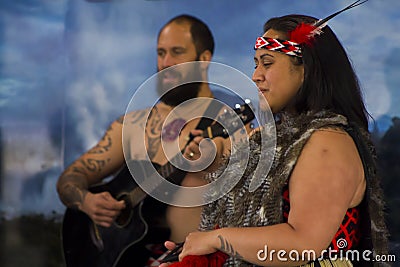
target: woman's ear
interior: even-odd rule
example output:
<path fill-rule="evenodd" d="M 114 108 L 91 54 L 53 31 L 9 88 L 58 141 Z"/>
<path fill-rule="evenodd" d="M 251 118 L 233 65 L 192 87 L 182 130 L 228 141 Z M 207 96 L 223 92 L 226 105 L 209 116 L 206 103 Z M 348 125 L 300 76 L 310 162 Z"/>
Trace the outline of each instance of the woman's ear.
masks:
<path fill-rule="evenodd" d="M 303 63 L 301 66 L 302 67 L 301 72 L 302 70 L 302 77 L 301 82 L 303 85 L 304 81 L 304 74 L 305 76 L 304 72 L 305 74 L 304 65 Z"/>

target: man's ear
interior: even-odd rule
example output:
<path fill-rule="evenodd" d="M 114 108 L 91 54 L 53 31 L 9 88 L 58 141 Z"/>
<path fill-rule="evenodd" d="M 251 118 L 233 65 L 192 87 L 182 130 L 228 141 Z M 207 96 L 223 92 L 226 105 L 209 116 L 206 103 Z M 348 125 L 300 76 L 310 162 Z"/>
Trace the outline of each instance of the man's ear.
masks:
<path fill-rule="evenodd" d="M 212 53 L 208 50 L 206 50 L 202 52 L 199 57 L 200 61 L 211 61 L 212 57 Z"/>
<path fill-rule="evenodd" d="M 212 53 L 208 50 L 206 50 L 202 52 L 199 57 L 199 61 L 203 61 L 201 65 L 203 67 L 201 68 L 205 70 L 207 69 L 212 58 Z"/>

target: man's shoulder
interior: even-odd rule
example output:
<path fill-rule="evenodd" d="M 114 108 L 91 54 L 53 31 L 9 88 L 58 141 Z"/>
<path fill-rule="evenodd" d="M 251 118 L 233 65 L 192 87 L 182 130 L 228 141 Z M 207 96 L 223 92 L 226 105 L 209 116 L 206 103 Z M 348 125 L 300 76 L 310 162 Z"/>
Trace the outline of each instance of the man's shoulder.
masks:
<path fill-rule="evenodd" d="M 143 109 L 130 111 L 122 115 L 115 120 L 117 122 L 121 124 L 123 124 L 125 120 L 134 121 L 139 120 L 145 117 L 147 117 L 151 110 L 151 108 L 147 108 Z"/>

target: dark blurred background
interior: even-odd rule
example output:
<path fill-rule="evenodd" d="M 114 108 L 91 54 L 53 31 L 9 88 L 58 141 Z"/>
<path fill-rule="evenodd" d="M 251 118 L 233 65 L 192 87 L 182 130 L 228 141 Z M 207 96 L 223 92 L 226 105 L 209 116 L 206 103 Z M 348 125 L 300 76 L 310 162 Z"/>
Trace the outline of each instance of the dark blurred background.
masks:
<path fill-rule="evenodd" d="M 262 33 L 262 25 L 270 17 L 291 13 L 302 13 L 322 18 L 353 2 L 346 0 L 322 1 L 310 0 L 286 2 L 267 0 L 244 1 L 214 0 L 194 1 L 170 0 L 113 0 L 107 1 L 63 0 L 0 0 L 0 266 L 63 266 L 60 231 L 64 208 L 57 196 L 55 189 L 56 180 L 64 167 L 98 140 L 110 122 L 124 113 L 135 90 L 156 71 L 156 38 L 160 27 L 173 16 L 184 13 L 194 15 L 204 20 L 213 31 L 216 41 L 214 61 L 232 66 L 250 77 L 254 68 L 252 47 L 256 37 Z M 400 33 L 398 29 L 400 22 L 400 2 L 396 0 L 372 1 L 339 16 L 329 23 L 347 50 L 361 82 L 367 107 L 374 119 L 370 127 L 379 156 L 379 164 L 386 201 L 387 222 L 391 236 L 391 251 L 400 257 L 400 197 L 398 193 L 400 189 L 400 96 Z"/>

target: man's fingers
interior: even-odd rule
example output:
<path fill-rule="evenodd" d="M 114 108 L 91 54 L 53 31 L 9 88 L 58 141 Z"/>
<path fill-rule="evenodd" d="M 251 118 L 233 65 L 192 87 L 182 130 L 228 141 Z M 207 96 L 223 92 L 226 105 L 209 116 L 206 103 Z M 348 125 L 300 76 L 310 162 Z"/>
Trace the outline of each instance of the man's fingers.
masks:
<path fill-rule="evenodd" d="M 95 210 L 95 215 L 98 216 L 102 216 L 106 217 L 113 218 L 117 217 L 120 213 L 120 210 L 108 209 L 102 208 Z"/>
<path fill-rule="evenodd" d="M 204 130 L 195 129 L 193 130 L 191 130 L 190 133 L 194 136 L 198 136 L 202 135 L 203 131 Z"/>
<path fill-rule="evenodd" d="M 110 210 L 116 210 L 118 211 L 122 209 L 126 206 L 124 201 L 122 200 L 118 201 L 112 197 L 110 193 L 108 192 L 105 192 L 101 193 L 101 199 L 105 201 L 100 201 L 99 205 L 104 208 Z"/>
<path fill-rule="evenodd" d="M 187 152 L 189 153 L 191 152 L 195 154 L 199 152 L 199 144 L 194 142 L 193 140 L 192 142 L 188 144 L 187 148 Z"/>
<path fill-rule="evenodd" d="M 194 138 L 193 141 L 195 143 L 198 145 L 201 141 L 202 140 L 205 138 L 201 136 L 198 136 Z"/>
<path fill-rule="evenodd" d="M 94 222 L 98 225 L 105 227 L 109 227 L 111 226 L 113 222 L 113 218 L 111 217 L 100 215 L 94 215 L 93 218 Z"/>
<path fill-rule="evenodd" d="M 120 210 L 125 208 L 126 206 L 125 201 L 123 200 L 119 200 L 121 201 L 117 201 L 114 205 L 114 209 Z"/>

